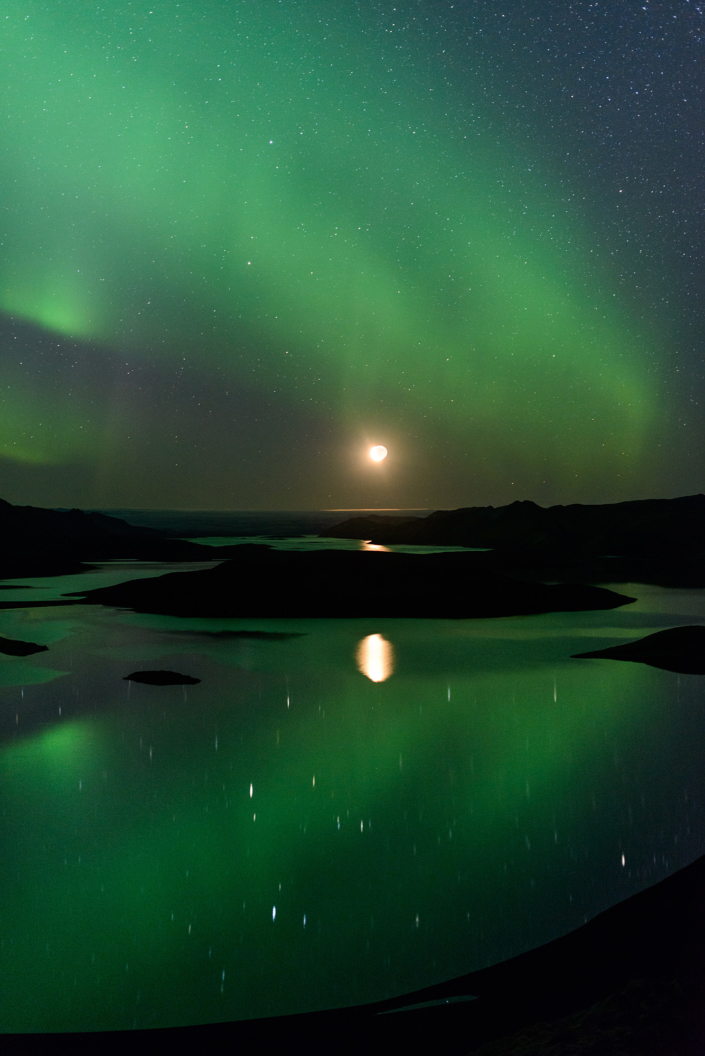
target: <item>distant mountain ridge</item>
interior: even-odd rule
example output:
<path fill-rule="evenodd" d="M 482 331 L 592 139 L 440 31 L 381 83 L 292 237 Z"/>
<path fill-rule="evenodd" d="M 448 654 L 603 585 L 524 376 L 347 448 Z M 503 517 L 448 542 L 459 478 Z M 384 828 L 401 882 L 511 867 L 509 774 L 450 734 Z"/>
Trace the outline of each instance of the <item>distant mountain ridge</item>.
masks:
<path fill-rule="evenodd" d="M 705 585 L 705 494 L 672 499 L 630 501 L 616 504 L 541 507 L 530 501 L 518 501 L 503 507 L 471 507 L 448 511 L 439 510 L 424 518 L 376 514 L 348 519 L 320 534 L 328 538 L 365 539 L 384 545 L 404 544 L 477 548 L 492 551 L 484 556 L 487 571 L 553 575 L 576 582 L 622 582 L 631 580 L 696 587 Z M 231 557 L 232 546 L 213 547 L 174 538 L 159 529 L 134 526 L 124 520 L 101 513 L 13 505 L 0 498 L 0 579 L 68 574 L 87 570 L 91 563 L 116 559 L 163 561 L 211 561 Z"/>
<path fill-rule="evenodd" d="M 679 498 L 640 500 L 601 505 L 560 505 L 544 508 L 529 500 L 517 501 L 502 507 L 470 507 L 449 511 L 439 510 L 424 518 L 396 518 L 377 515 L 347 520 L 329 530 L 329 536 L 340 538 L 368 538 L 379 544 L 447 545 L 486 548 L 552 549 L 568 547 L 601 556 L 611 555 L 624 556 L 651 550 L 656 546 L 684 546 L 688 552 L 702 552 L 705 548 L 705 494 Z"/>
<path fill-rule="evenodd" d="M 449 511 L 439 510 L 424 518 L 396 518 L 379 515 L 349 519 L 326 531 L 328 537 L 365 539 L 380 545 L 400 545 L 459 546 L 492 550 L 488 558 L 497 569 L 558 571 L 592 581 L 623 581 L 631 578 L 666 585 L 705 586 L 705 494 L 670 499 L 651 499 L 593 506 L 578 504 L 545 508 L 525 499 L 502 507 L 470 507 Z"/>

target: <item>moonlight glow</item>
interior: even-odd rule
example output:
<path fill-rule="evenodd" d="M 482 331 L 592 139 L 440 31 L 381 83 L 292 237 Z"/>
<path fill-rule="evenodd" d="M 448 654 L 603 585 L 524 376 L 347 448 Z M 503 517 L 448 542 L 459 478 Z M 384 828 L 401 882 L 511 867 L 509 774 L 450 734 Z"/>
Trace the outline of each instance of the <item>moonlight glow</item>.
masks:
<path fill-rule="evenodd" d="M 386 458 L 388 453 L 387 449 L 382 444 L 371 448 L 369 453 L 372 460 L 376 462 L 380 462 Z"/>

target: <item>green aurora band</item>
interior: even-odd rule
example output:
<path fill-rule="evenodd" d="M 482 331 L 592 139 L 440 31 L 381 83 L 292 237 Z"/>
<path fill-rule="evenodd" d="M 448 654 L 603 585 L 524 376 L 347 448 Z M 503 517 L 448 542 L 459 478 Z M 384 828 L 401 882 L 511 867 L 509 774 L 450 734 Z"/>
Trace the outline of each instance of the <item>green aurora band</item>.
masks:
<path fill-rule="evenodd" d="M 522 145 L 490 118 L 483 101 L 481 60 L 459 82 L 431 64 L 422 32 L 425 17 L 388 13 L 373 26 L 353 3 L 205 2 L 105 5 L 80 0 L 51 4 L 3 3 L 4 80 L 2 189 L 6 207 L 0 309 L 52 333 L 170 371 L 189 365 L 227 390 L 245 386 L 335 420 L 342 437 L 390 439 L 412 460 L 427 448 L 429 462 L 453 450 L 487 480 L 501 475 L 539 496 L 544 477 L 564 499 L 591 494 L 619 475 L 639 492 L 654 465 L 659 407 L 653 359 L 659 334 L 620 298 L 615 281 L 603 266 L 556 165 L 534 165 Z M 110 462 L 122 444 L 113 415 L 85 395 L 60 400 L 49 379 L 29 378 L 7 361 L 0 454 L 22 464 Z M 325 502 L 332 479 L 323 479 L 319 491 L 301 497 Z M 408 506 L 428 497 L 405 492 Z"/>

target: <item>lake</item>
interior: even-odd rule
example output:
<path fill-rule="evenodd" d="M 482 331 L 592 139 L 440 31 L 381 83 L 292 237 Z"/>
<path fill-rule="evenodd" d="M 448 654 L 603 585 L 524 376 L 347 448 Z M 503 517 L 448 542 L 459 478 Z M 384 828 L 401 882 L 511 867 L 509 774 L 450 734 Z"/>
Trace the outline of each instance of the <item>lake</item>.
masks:
<path fill-rule="evenodd" d="M 0 634 L 48 645 L 49 651 L 24 658 L 0 656 L 0 828 L 3 851 L 0 867 L 0 1032 L 110 1030 L 206 1023 L 346 1006 L 397 995 L 497 962 L 554 938 L 705 853 L 705 750 L 703 720 L 705 679 L 632 663 L 572 659 L 570 654 L 628 641 L 665 627 L 705 621 L 705 592 L 631 584 L 604 584 L 639 600 L 616 610 L 482 620 L 212 620 L 140 615 L 90 605 L 0 610 Z M 9 582 L 0 600 L 40 600 L 178 567 L 114 561 L 87 575 Z M 137 669 L 169 668 L 202 679 L 199 685 L 158 687 L 123 680 Z M 280 546 L 364 546 L 299 538 L 274 542 Z"/>

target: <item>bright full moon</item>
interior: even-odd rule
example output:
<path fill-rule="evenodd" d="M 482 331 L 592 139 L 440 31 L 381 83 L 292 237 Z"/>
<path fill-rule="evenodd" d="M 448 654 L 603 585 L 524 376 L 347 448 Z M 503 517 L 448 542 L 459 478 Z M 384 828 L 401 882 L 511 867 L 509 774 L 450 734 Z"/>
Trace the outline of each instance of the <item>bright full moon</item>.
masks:
<path fill-rule="evenodd" d="M 383 460 L 387 456 L 388 452 L 384 446 L 380 445 L 371 448 L 369 452 L 370 456 L 374 461 L 379 462 Z"/>

